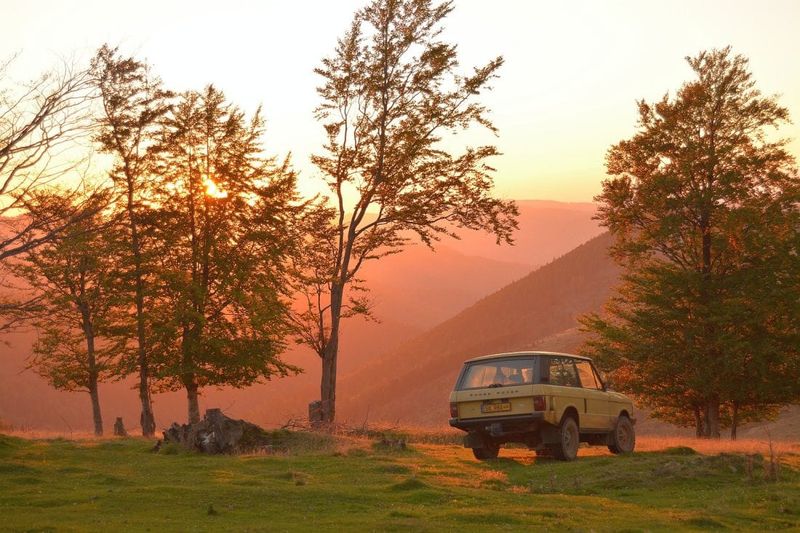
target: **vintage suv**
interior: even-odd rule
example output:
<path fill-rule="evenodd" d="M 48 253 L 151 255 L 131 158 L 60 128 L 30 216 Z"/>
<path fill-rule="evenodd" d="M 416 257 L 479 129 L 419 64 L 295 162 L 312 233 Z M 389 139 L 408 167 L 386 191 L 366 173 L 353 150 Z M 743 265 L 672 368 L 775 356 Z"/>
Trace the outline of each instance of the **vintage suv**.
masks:
<path fill-rule="evenodd" d="M 540 454 L 563 460 L 575 460 L 580 442 L 606 446 L 614 453 L 633 452 L 635 442 L 633 404 L 626 396 L 608 390 L 589 358 L 574 355 L 546 352 L 517 352 L 483 356 L 466 361 L 450 397 L 450 425 L 467 432 L 464 446 L 472 449 L 477 460 L 496 459 L 501 444 L 511 442 L 523 443 Z"/>

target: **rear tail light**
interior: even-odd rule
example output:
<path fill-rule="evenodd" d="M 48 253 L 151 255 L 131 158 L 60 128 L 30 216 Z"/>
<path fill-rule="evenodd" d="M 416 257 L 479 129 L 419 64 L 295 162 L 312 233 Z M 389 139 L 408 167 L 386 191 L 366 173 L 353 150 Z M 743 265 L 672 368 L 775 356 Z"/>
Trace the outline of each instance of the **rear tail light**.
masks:
<path fill-rule="evenodd" d="M 450 406 L 450 417 L 453 418 L 457 418 L 458 416 L 458 408 L 457 403 L 452 403 L 451 401 Z"/>
<path fill-rule="evenodd" d="M 534 410 L 537 411 L 545 411 L 546 409 L 546 400 L 545 396 L 534 396 L 533 399 Z"/>

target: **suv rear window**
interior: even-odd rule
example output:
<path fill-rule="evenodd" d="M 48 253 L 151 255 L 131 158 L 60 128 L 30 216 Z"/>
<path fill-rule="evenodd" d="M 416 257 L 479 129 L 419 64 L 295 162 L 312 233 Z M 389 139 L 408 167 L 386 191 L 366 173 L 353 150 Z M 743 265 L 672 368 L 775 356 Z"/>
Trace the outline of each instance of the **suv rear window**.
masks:
<path fill-rule="evenodd" d="M 494 359 L 472 363 L 467 366 L 459 382 L 458 390 L 526 384 L 533 384 L 534 380 L 534 358 L 520 358 Z"/>

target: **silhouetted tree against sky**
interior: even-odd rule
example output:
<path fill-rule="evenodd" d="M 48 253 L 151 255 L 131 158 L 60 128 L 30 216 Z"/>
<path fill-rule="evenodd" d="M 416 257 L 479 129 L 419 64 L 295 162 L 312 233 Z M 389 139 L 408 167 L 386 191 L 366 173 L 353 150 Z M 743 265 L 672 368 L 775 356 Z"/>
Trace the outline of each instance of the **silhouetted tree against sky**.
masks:
<path fill-rule="evenodd" d="M 598 218 L 617 238 L 611 254 L 625 269 L 622 287 L 608 305 L 606 318 L 591 314 L 583 322 L 595 335 L 586 350 L 615 371 L 618 385 L 656 407 L 656 414 L 671 421 L 695 422 L 700 436 L 719 438 L 721 424 L 735 427 L 744 418 L 774 413 L 777 406 L 793 402 L 800 391 L 800 336 L 800 277 L 798 258 L 800 182 L 792 156 L 785 151 L 785 141 L 775 139 L 773 130 L 788 120 L 788 111 L 773 97 L 764 97 L 756 88 L 745 58 L 726 49 L 707 51 L 687 60 L 697 77 L 683 85 L 673 98 L 667 95 L 654 104 L 639 102 L 638 133 L 610 148 L 607 158 L 608 179 L 603 182 Z"/>
<path fill-rule="evenodd" d="M 328 138 L 322 153 L 311 157 L 332 192 L 335 233 L 326 275 L 327 283 L 320 330 L 322 370 L 321 397 L 324 422 L 334 421 L 337 360 L 341 319 L 348 309 L 347 291 L 364 262 L 399 251 L 416 236 L 429 246 L 458 227 L 487 230 L 496 234 L 498 241 L 509 241 L 516 226 L 516 205 L 491 197 L 493 182 L 488 160 L 499 153 L 493 145 L 468 148 L 457 154 L 453 147 L 453 134 L 477 125 L 496 132 L 487 116 L 487 109 L 478 102 L 481 92 L 487 90 L 503 61 L 500 56 L 464 75 L 459 72 L 455 45 L 442 40 L 442 23 L 453 8 L 449 2 L 436 5 L 428 0 L 376 0 L 355 14 L 351 27 L 338 42 L 335 51 L 315 70 L 323 79 L 318 91 L 322 101 L 315 114 L 324 127 Z M 355 301 L 353 310 L 363 305 Z M 448 135 L 447 146 L 441 139 Z"/>
<path fill-rule="evenodd" d="M 296 191 L 296 178 L 287 160 L 280 164 L 262 155 L 263 122 L 259 110 L 249 119 L 238 108 L 227 102 L 220 91 L 209 85 L 203 92 L 184 92 L 164 124 L 159 149 L 157 216 L 158 277 L 160 286 L 155 320 L 156 346 L 159 353 L 159 380 L 169 389 L 182 388 L 187 391 L 189 423 L 200 421 L 198 393 L 203 386 L 225 386 L 242 387 L 276 376 L 283 376 L 300 371 L 280 358 L 287 332 L 286 300 L 288 259 L 295 247 L 294 223 L 303 207 Z"/>
<path fill-rule="evenodd" d="M 117 50 L 104 45 L 98 51 L 92 63 L 92 78 L 100 94 L 102 112 L 98 119 L 99 132 L 96 138 L 102 150 L 114 157 L 114 164 L 109 175 L 122 196 L 121 208 L 127 221 L 128 235 L 124 238 L 129 250 L 121 257 L 123 264 L 129 268 L 130 292 L 135 309 L 137 347 L 138 387 L 141 409 L 140 421 L 143 435 L 152 437 L 155 432 L 155 419 L 153 414 L 150 385 L 152 370 L 149 360 L 147 302 L 151 288 L 152 273 L 146 236 L 143 232 L 149 208 L 146 200 L 151 193 L 150 177 L 154 160 L 152 152 L 153 136 L 169 107 L 170 93 L 162 89 L 160 80 L 151 74 L 147 65 L 131 58 L 120 57 Z"/>
<path fill-rule="evenodd" d="M 93 215 L 84 217 L 48 241 L 22 255 L 12 266 L 12 271 L 31 285 L 39 297 L 36 310 L 28 316 L 39 333 L 29 366 L 59 390 L 88 392 L 91 400 L 95 435 L 103 435 L 103 427 L 98 388 L 99 381 L 117 376 L 117 363 L 125 351 L 126 339 L 117 329 L 121 304 L 115 284 L 116 260 L 111 247 L 116 240 L 112 235 L 114 225 L 95 209 Z M 58 221 L 69 215 L 85 200 L 62 189 L 35 192 L 24 204 L 26 215 L 38 220 Z M 106 202 L 101 196 L 95 196 L 95 202 Z"/>

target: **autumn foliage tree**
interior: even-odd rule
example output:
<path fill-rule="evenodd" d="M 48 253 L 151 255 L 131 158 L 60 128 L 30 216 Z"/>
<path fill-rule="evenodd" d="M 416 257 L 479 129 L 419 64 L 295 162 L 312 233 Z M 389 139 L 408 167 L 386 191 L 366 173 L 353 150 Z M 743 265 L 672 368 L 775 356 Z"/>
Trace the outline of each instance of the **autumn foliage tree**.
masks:
<path fill-rule="evenodd" d="M 336 375 L 341 321 L 346 314 L 365 310 L 362 301 L 347 294 L 364 262 L 399 251 L 415 237 L 430 246 L 457 227 L 492 231 L 499 241 L 510 242 L 517 212 L 515 204 L 491 197 L 493 182 L 488 160 L 499 153 L 494 146 L 469 147 L 458 153 L 446 147 L 441 138 L 480 125 L 495 133 L 484 106 L 478 101 L 504 61 L 500 56 L 466 74 L 459 72 L 455 45 L 442 40 L 443 21 L 454 7 L 448 2 L 436 5 L 428 0 L 376 0 L 355 14 L 351 27 L 339 41 L 334 52 L 316 71 L 323 79 L 318 91 L 322 102 L 315 112 L 328 137 L 322 153 L 312 156 L 333 196 L 332 236 L 325 232 L 328 255 L 326 268 L 320 271 L 324 294 L 310 303 L 315 307 L 306 317 L 318 317 L 316 334 L 307 335 L 322 361 L 321 399 L 323 421 L 332 422 L 335 416 Z"/>
<path fill-rule="evenodd" d="M 625 269 L 622 285 L 602 316 L 590 314 L 583 323 L 594 336 L 585 349 L 614 371 L 617 386 L 642 398 L 661 418 L 696 427 L 699 436 L 719 438 L 721 426 L 731 425 L 733 437 L 740 421 L 772 415 L 778 406 L 792 402 L 800 392 L 800 307 L 800 276 L 798 260 L 800 181 L 791 155 L 785 150 L 785 141 L 773 139 L 772 131 L 788 120 L 788 111 L 773 97 L 764 97 L 756 87 L 745 58 L 726 49 L 703 52 L 688 60 L 696 78 L 684 84 L 674 97 L 665 96 L 656 103 L 639 102 L 639 132 L 613 146 L 606 155 L 609 178 L 603 182 L 598 218 L 617 239 L 610 253 Z"/>
<path fill-rule="evenodd" d="M 155 239 L 159 286 L 155 308 L 154 345 L 159 354 L 158 379 L 168 389 L 183 388 L 187 393 L 189 423 L 200 420 L 198 395 L 204 386 L 249 386 L 257 381 L 300 371 L 281 359 L 286 331 L 286 295 L 289 258 L 295 248 L 295 221 L 304 209 L 296 193 L 296 178 L 287 161 L 280 163 L 262 155 L 263 121 L 259 110 L 250 119 L 211 85 L 201 92 L 183 93 L 161 128 L 157 171 L 153 176 L 158 184 Z"/>

